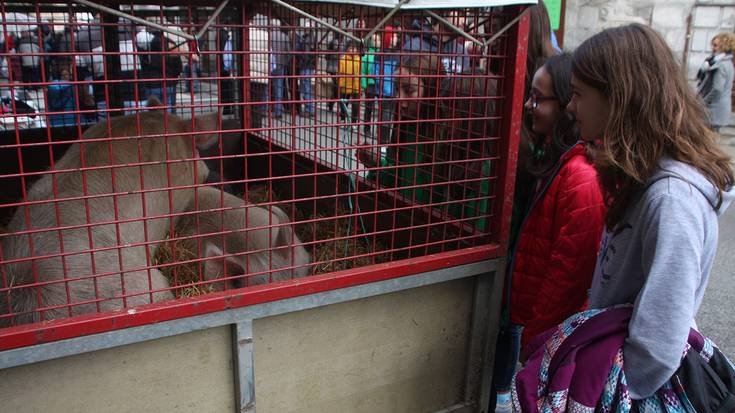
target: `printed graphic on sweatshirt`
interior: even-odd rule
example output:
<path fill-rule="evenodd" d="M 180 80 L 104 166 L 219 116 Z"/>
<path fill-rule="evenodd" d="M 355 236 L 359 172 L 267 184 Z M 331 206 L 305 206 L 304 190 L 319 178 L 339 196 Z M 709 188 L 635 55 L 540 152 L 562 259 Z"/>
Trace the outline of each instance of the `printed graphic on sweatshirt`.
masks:
<path fill-rule="evenodd" d="M 611 273 L 607 271 L 608 264 L 618 251 L 615 244 L 616 238 L 627 230 L 629 230 L 633 228 L 631 224 L 627 222 L 618 226 L 612 233 L 606 232 L 603 238 L 598 256 L 598 264 L 603 281 L 609 281 L 611 278 Z"/>

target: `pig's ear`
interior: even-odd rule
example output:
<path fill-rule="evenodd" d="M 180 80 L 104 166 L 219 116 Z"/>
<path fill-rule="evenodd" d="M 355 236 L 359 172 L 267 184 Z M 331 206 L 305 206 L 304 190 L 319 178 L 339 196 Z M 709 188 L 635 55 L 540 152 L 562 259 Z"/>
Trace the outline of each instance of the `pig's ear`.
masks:
<path fill-rule="evenodd" d="M 163 109 L 162 104 L 159 99 L 155 96 L 154 95 L 150 95 L 147 100 L 145 106 L 149 108 L 153 107 L 157 107 L 156 108 L 151 110 L 157 110 L 159 111 Z"/>
<path fill-rule="evenodd" d="M 201 132 L 196 135 L 196 145 L 199 150 L 205 150 L 215 145 L 218 141 L 220 130 L 220 123 L 221 115 L 218 109 L 218 111 L 195 117 L 195 132 Z"/>
<path fill-rule="evenodd" d="M 292 225 L 284 225 L 272 228 L 272 231 L 277 231 L 277 233 L 272 235 L 271 247 L 273 252 L 284 258 L 289 259 L 293 241 L 293 237 L 294 237 Z M 274 224 L 283 224 L 290 223 L 288 216 L 281 209 L 274 205 L 271 209 Z"/>
<path fill-rule="evenodd" d="M 232 257 L 223 258 L 224 253 L 220 247 L 208 241 L 205 245 L 205 250 L 204 275 L 206 280 L 213 280 L 228 275 L 234 275 L 243 274 L 244 272 L 241 265 Z"/>

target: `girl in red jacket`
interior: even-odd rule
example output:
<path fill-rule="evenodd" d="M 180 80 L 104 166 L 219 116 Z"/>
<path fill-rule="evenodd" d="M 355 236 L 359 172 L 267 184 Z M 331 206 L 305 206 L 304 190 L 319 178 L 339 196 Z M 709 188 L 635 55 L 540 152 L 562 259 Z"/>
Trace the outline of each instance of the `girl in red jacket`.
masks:
<path fill-rule="evenodd" d="M 605 208 L 596 173 L 572 118 L 564 109 L 572 98 L 571 79 L 572 58 L 568 53 L 551 57 L 534 75 L 530 95 L 524 106 L 533 119 L 532 130 L 538 137 L 533 146 L 533 159 L 528 171 L 534 178 L 530 204 L 525 207 L 519 236 L 509 266 L 504 332 L 499 335 L 496 351 L 494 380 L 497 397 L 496 411 L 510 409 L 509 389 L 521 347 L 537 334 L 556 325 L 585 307 L 587 292 L 590 286 L 603 225 Z"/>

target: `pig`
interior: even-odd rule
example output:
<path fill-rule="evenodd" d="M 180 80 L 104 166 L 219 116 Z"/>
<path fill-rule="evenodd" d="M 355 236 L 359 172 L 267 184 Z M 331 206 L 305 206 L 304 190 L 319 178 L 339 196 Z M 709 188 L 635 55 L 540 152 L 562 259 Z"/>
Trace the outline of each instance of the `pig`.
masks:
<path fill-rule="evenodd" d="M 188 251 L 200 251 L 200 258 L 204 258 L 203 267 L 203 276 L 205 280 L 213 280 L 226 276 L 229 280 L 211 283 L 215 290 L 223 290 L 226 282 L 229 289 L 303 277 L 310 273 L 310 256 L 295 233 L 293 227 L 286 213 L 276 206 L 264 207 L 248 204 L 244 200 L 226 192 L 219 193 L 205 188 L 200 188 L 198 198 L 200 205 L 222 205 L 215 210 L 202 212 L 185 216 L 177 226 L 177 234 L 181 237 L 192 237 L 184 240 L 182 244 Z M 254 274 L 249 276 L 236 277 L 243 274 Z"/>
<path fill-rule="evenodd" d="M 149 243 L 162 240 L 178 220 L 170 215 L 184 212 L 194 206 L 195 188 L 176 188 L 203 183 L 208 173 L 205 163 L 196 159 L 198 151 L 217 143 L 218 113 L 198 117 L 192 122 L 159 110 L 110 119 L 89 128 L 78 142 L 71 146 L 51 170 L 31 186 L 27 194 L 28 205 L 19 207 L 6 227 L 9 234 L 2 239 L 2 258 L 5 262 L 0 282 L 0 326 L 60 318 L 91 312 L 119 309 L 173 298 L 167 279 L 156 269 L 146 269 L 157 245 Z M 201 192 L 220 193 L 214 187 Z M 203 208 L 213 208 L 217 205 L 198 204 Z M 116 137 L 135 137 L 128 139 L 107 139 Z M 39 257 L 29 261 L 21 261 L 29 257 Z M 172 136 L 160 137 L 164 131 Z M 203 199 L 215 199 L 213 194 Z M 14 317 L 4 316 L 12 312 Z"/>

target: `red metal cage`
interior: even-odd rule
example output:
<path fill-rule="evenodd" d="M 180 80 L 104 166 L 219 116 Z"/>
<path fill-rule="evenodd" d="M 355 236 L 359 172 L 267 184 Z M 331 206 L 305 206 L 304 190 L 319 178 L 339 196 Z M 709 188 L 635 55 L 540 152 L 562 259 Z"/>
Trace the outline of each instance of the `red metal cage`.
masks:
<path fill-rule="evenodd" d="M 380 280 L 501 256 L 506 248 L 520 117 L 527 23 L 520 6 L 441 10 L 438 14 L 402 9 L 385 20 L 388 9 L 331 3 L 292 3 L 316 19 L 276 4 L 231 3 L 218 14 L 214 3 L 105 4 L 131 17 L 123 17 L 78 4 L 4 3 L 0 7 L 0 27 L 4 39 L 0 47 L 0 186 L 0 241 L 0 350 L 154 322 Z"/>

